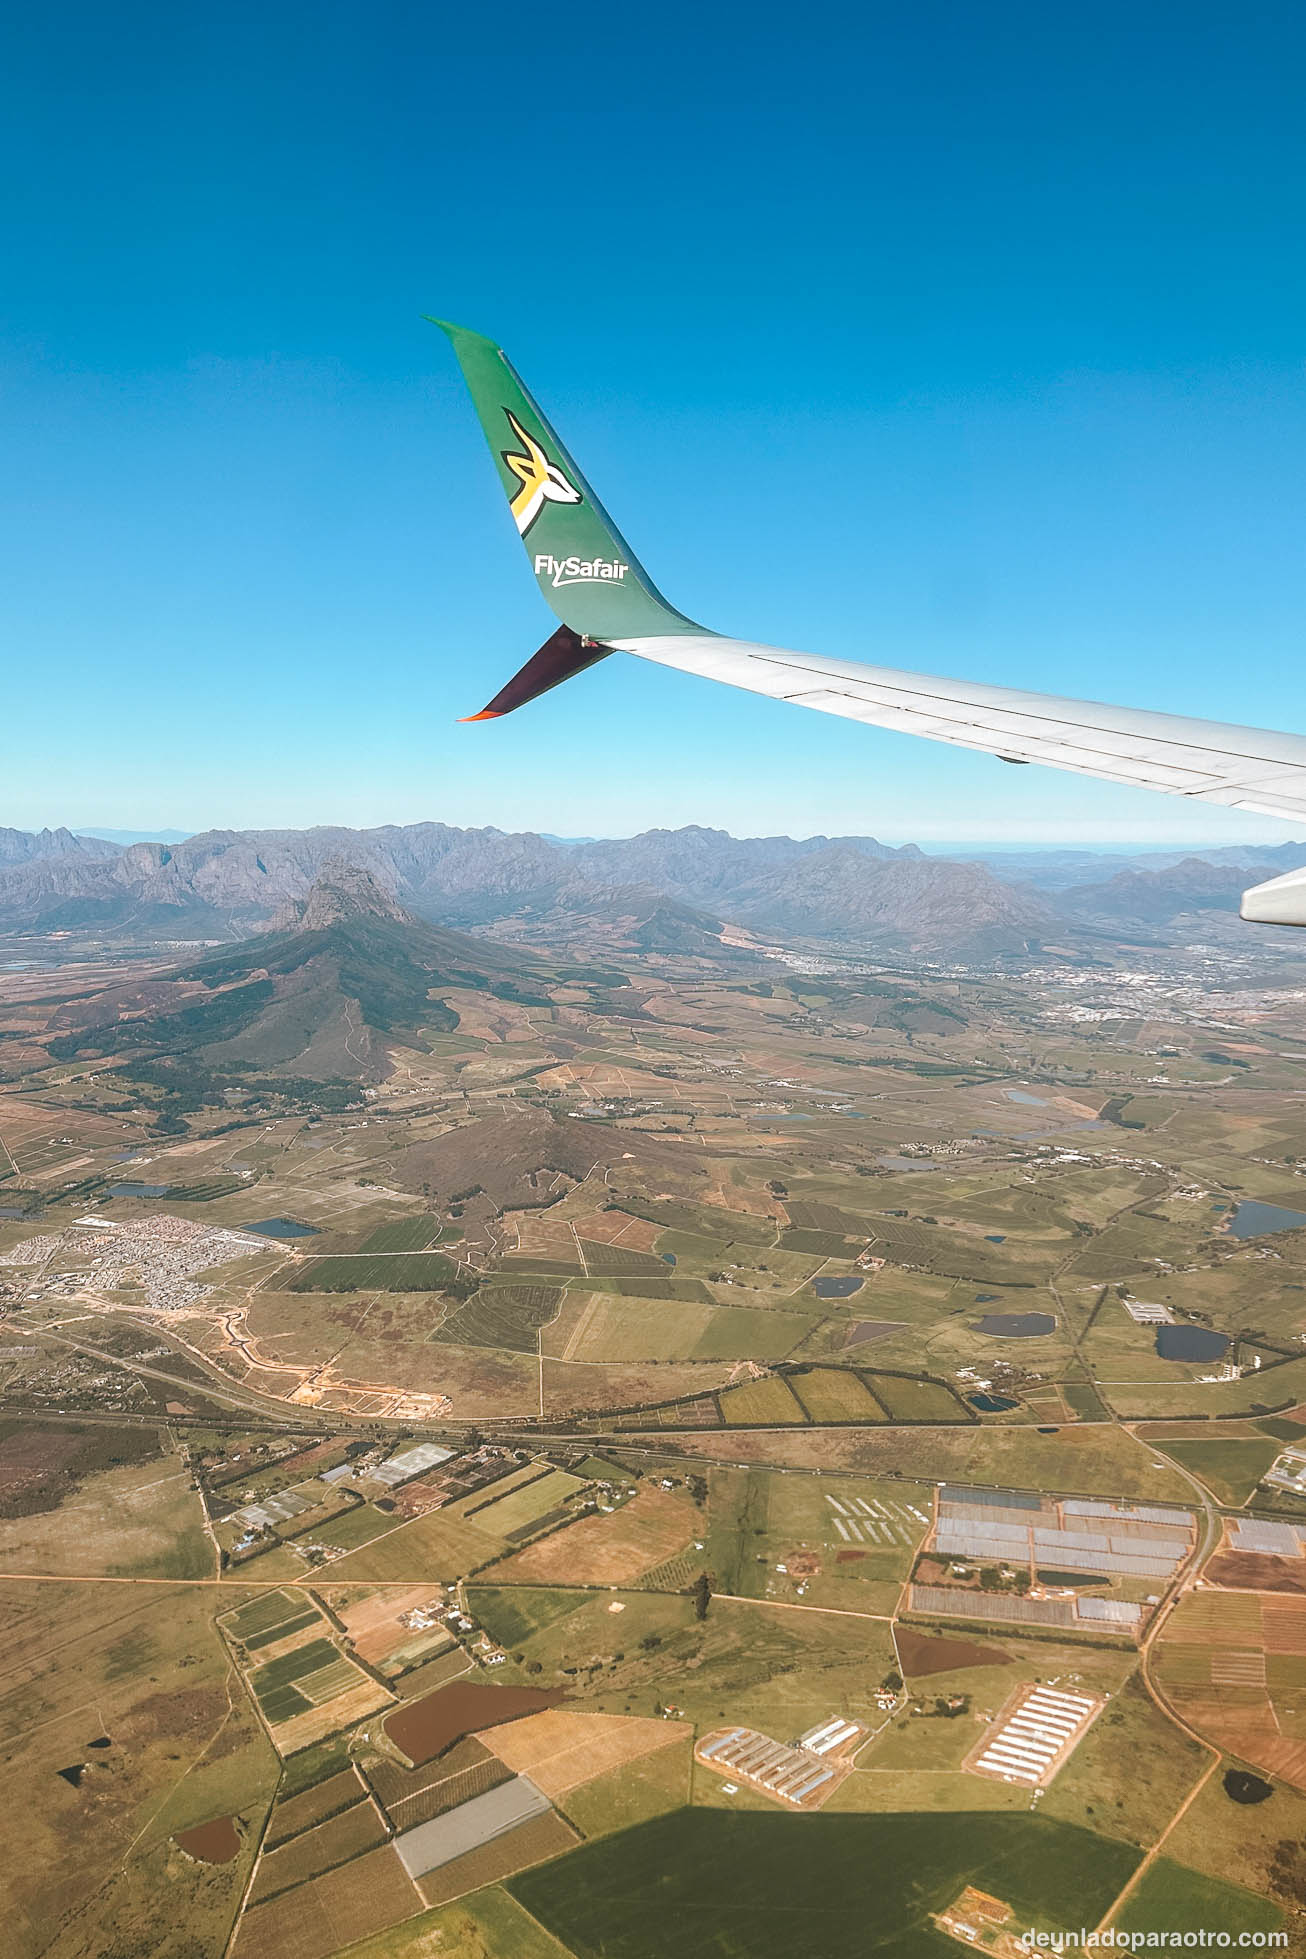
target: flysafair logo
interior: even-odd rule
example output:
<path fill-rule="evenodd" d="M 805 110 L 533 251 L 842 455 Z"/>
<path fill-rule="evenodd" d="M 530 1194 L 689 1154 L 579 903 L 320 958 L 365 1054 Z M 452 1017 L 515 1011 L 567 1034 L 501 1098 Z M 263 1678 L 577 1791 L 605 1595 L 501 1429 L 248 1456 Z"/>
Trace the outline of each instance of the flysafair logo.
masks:
<path fill-rule="evenodd" d="M 598 559 L 590 560 L 572 556 L 560 561 L 551 555 L 537 554 L 534 559 L 534 570 L 538 578 L 547 579 L 553 588 L 584 582 L 607 581 L 623 581 L 630 567 L 621 561 Z"/>
<path fill-rule="evenodd" d="M 520 489 L 510 498 L 510 506 L 520 534 L 525 538 L 547 501 L 575 505 L 582 501 L 581 493 L 571 483 L 560 468 L 551 462 L 537 441 L 529 435 L 509 409 L 504 410 L 515 437 L 522 445 L 521 451 L 504 450 L 501 454 L 505 465 L 519 479 Z"/>

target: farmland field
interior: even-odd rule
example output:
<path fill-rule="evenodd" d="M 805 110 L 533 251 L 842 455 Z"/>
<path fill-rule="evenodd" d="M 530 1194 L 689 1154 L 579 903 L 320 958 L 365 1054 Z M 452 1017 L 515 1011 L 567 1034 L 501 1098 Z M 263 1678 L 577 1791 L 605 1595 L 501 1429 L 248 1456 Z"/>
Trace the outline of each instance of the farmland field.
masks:
<path fill-rule="evenodd" d="M 359 1255 L 378 1253 L 398 1254 L 422 1252 L 440 1237 L 442 1229 L 441 1219 L 430 1215 L 398 1220 L 379 1226 L 367 1235 L 358 1246 Z"/>
<path fill-rule="evenodd" d="M 285 1289 L 295 1292 L 351 1292 L 361 1290 L 416 1292 L 440 1290 L 456 1277 L 458 1269 L 443 1253 L 417 1252 L 406 1254 L 347 1254 L 310 1258 L 302 1271 Z"/>
<path fill-rule="evenodd" d="M 446 1344 L 498 1348 L 518 1352 L 534 1352 L 539 1331 L 556 1317 L 564 1294 L 555 1286 L 515 1284 L 484 1288 L 445 1319 L 432 1337 Z"/>
<path fill-rule="evenodd" d="M 494 1566 L 486 1579 L 495 1584 L 619 1584 L 629 1582 L 683 1548 L 696 1532 L 698 1514 L 683 1493 L 642 1485 L 633 1498 L 609 1515 L 598 1513 L 585 1517 Z"/>
<path fill-rule="evenodd" d="M 751 1959 L 793 1954 L 796 1923 L 802 1923 L 801 1949 L 822 1959 L 860 1959 L 871 1939 L 878 1954 L 946 1954 L 954 1948 L 928 1921 L 970 1881 L 1014 1906 L 1021 1924 L 1053 1929 L 1096 1923 L 1136 1864 L 1139 1853 L 1082 1829 L 1028 1817 L 978 1815 L 816 1816 L 803 1820 L 800 1849 L 792 1819 L 781 1815 L 683 1810 L 585 1846 L 560 1863 L 513 1879 L 508 1890 L 581 1959 L 665 1959 L 667 1920 L 692 1923 L 700 1950 L 746 1951 Z"/>
<path fill-rule="evenodd" d="M 813 1422 L 877 1422 L 884 1419 L 884 1409 L 855 1372 L 830 1369 L 814 1369 L 803 1374 L 789 1377 L 789 1385 Z"/>
<path fill-rule="evenodd" d="M 1283 1922 L 1283 1914 L 1267 1899 L 1218 1877 L 1188 1869 L 1163 1856 L 1144 1875 L 1114 1922 L 1129 1933 L 1214 1933 L 1231 1935 L 1274 1932 Z"/>
<path fill-rule="evenodd" d="M 722 1416 L 729 1425 L 785 1424 L 802 1422 L 805 1418 L 804 1410 L 785 1380 L 779 1377 L 770 1377 L 729 1388 L 720 1394 L 719 1401 Z"/>

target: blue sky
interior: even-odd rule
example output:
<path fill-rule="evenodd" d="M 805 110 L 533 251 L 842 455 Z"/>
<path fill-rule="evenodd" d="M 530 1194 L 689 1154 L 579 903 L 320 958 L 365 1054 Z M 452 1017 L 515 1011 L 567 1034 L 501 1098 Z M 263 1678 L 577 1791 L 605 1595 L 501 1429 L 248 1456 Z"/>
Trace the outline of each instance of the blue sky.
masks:
<path fill-rule="evenodd" d="M 494 16 L 404 4 L 96 8 L 74 1 L 11 23 L 0 129 L 5 196 L 0 589 L 6 746 L 0 823 L 199 827 L 440 820 L 599 835 L 697 821 L 745 832 L 870 832 L 895 840 L 1279 840 L 1292 828 L 909 741 L 616 658 L 505 722 L 460 728 L 552 629 L 525 569 L 449 349 L 423 312 L 464 320 L 502 340 L 662 589 L 690 614 L 726 631 L 850 657 L 1281 727 L 1306 725 L 1301 457 L 1306 450 L 1305 19 L 1297 5 L 860 6 L 802 13 L 723 7 L 495 9 Z"/>

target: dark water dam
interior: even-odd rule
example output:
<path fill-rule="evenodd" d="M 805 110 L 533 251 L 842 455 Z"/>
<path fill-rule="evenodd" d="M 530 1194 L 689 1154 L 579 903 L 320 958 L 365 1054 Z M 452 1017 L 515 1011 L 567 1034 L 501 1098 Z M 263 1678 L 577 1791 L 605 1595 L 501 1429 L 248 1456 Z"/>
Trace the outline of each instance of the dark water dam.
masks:
<path fill-rule="evenodd" d="M 1228 1235 L 1241 1239 L 1306 1227 L 1306 1213 L 1255 1200 L 1242 1200 L 1235 1205 L 1228 1224 Z"/>
<path fill-rule="evenodd" d="M 1159 1357 L 1170 1360 L 1202 1362 L 1220 1359 L 1228 1352 L 1231 1342 L 1227 1336 L 1209 1329 L 1184 1325 L 1159 1326 L 1156 1331 L 1155 1350 Z"/>
<path fill-rule="evenodd" d="M 993 1337 L 1004 1338 L 1029 1338 L 1045 1336 L 1055 1331 L 1056 1321 L 1052 1314 L 1032 1312 L 1021 1314 L 987 1314 L 971 1326 L 971 1330 Z"/>

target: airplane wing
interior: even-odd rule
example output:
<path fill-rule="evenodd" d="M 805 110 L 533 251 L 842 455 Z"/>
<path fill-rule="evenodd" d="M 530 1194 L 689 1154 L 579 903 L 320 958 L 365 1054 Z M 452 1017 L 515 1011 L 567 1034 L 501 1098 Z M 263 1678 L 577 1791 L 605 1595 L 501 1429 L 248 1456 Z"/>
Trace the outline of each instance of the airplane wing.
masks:
<path fill-rule="evenodd" d="M 834 659 L 738 640 L 709 632 L 669 605 L 649 578 L 501 351 L 482 336 L 436 321 L 450 334 L 542 594 L 563 625 L 475 720 L 497 718 L 615 651 L 826 713 L 993 754 L 1006 763 L 1043 765 L 1281 819 L 1306 818 L 1306 737 Z M 1306 925 L 1305 869 L 1273 880 L 1244 894 L 1242 916 L 1256 922 Z"/>

